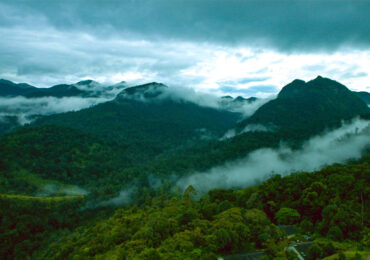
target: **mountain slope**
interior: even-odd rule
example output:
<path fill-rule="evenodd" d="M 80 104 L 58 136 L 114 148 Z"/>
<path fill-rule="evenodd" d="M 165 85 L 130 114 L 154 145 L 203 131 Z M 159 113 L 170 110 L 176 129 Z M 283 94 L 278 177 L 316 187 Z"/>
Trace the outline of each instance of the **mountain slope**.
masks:
<path fill-rule="evenodd" d="M 305 241 L 308 234 L 316 243 L 320 243 L 319 257 L 314 257 L 308 254 L 308 259 L 321 259 L 326 256 L 351 248 L 363 251 L 369 251 L 366 245 L 370 211 L 362 209 L 360 194 L 366 198 L 366 184 L 369 180 L 369 156 L 361 161 L 344 165 L 337 165 L 312 173 L 303 172 L 284 177 L 276 174 L 258 186 L 237 190 L 215 189 L 199 199 L 194 199 L 195 191 L 190 187 L 185 191 L 183 197 L 175 197 L 164 194 L 147 200 L 142 206 L 133 205 L 118 209 L 113 216 L 77 230 L 48 243 L 37 252 L 36 256 L 43 259 L 74 258 L 123 259 L 215 259 L 219 256 L 257 250 L 261 250 L 272 259 L 296 259 L 285 250 L 288 244 L 297 243 L 297 239 Z M 277 225 L 291 225 L 296 224 L 297 236 L 290 241 Z M 346 243 L 340 244 L 344 238 Z"/>
<path fill-rule="evenodd" d="M 137 157 L 141 158 L 139 154 L 134 151 L 127 152 L 127 148 L 112 143 L 108 143 L 96 137 L 71 128 L 51 126 L 43 126 L 34 128 L 26 127 L 15 132 L 1 137 L 0 140 L 0 192 L 12 192 L 13 190 L 24 194 L 35 194 L 40 188 L 25 182 L 31 174 L 45 179 L 56 180 L 68 184 L 81 185 L 85 187 L 91 186 L 95 187 L 102 183 L 113 182 L 111 178 L 112 174 L 118 169 L 132 166 Z M 123 183 L 128 180 L 123 175 L 122 178 L 115 178 Z"/>
<path fill-rule="evenodd" d="M 68 97 L 79 96 L 88 95 L 85 92 L 72 85 L 62 84 L 60 85 L 56 85 L 49 88 L 40 88 L 32 92 L 28 93 L 27 92 L 24 96 L 31 98 L 42 97 L 49 97 L 47 96 L 54 97 Z"/>
<path fill-rule="evenodd" d="M 152 83 L 126 89 L 121 92 L 114 101 L 105 103 L 86 109 L 80 111 L 54 115 L 42 118 L 36 121 L 34 125 L 57 125 L 66 126 L 79 129 L 88 133 L 94 134 L 128 147 L 140 147 L 143 153 L 152 156 L 171 148 L 189 144 L 210 138 L 221 136 L 226 130 L 234 125 L 240 117 L 240 114 L 199 106 L 193 103 L 182 101 L 175 101 L 169 98 L 154 98 L 166 86 L 156 83 Z"/>
<path fill-rule="evenodd" d="M 370 110 L 363 101 L 343 85 L 335 81 L 320 76 L 315 79 L 308 82 L 307 83 L 301 80 L 295 80 L 283 88 L 276 99 L 269 102 L 261 107 L 249 118 L 241 122 L 238 127 L 240 132 L 249 124 L 260 124 L 273 129 L 277 129 L 306 137 L 324 130 L 325 128 L 337 125 L 340 121 L 352 118 L 359 115 L 370 115 Z"/>
<path fill-rule="evenodd" d="M 370 93 L 365 91 L 362 91 L 358 92 L 353 92 L 368 105 L 370 105 Z"/>
<path fill-rule="evenodd" d="M 0 96 L 20 96 L 25 95 L 32 92 L 37 91 L 38 88 L 35 87 L 27 84 L 25 83 L 21 83 L 17 84 L 10 81 L 4 79 L 0 79 Z"/>

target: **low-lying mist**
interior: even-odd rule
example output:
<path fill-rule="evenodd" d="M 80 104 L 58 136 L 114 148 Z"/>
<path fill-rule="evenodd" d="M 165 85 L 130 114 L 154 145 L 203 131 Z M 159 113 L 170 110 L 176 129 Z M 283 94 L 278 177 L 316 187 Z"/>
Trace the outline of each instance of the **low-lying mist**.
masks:
<path fill-rule="evenodd" d="M 205 172 L 198 172 L 186 177 L 180 178 L 176 184 L 177 188 L 184 189 L 190 185 L 194 186 L 196 190 L 202 193 L 215 188 L 227 188 L 246 187 L 264 179 L 274 174 L 286 175 L 294 172 L 303 171 L 311 172 L 335 163 L 343 163 L 350 159 L 359 159 L 365 149 L 369 147 L 370 143 L 370 129 L 368 120 L 355 119 L 350 123 L 343 123 L 341 127 L 337 129 L 312 138 L 305 142 L 301 150 L 293 150 L 282 143 L 278 149 L 263 148 L 255 151 L 244 158 L 218 167 L 213 168 Z"/>
<path fill-rule="evenodd" d="M 120 95 L 120 98 L 134 100 L 142 102 L 153 102 L 155 103 L 170 100 L 180 103 L 185 102 L 193 103 L 199 106 L 239 113 L 244 117 L 251 116 L 257 109 L 270 100 L 275 98 L 275 96 L 271 96 L 267 98 L 255 98 L 251 100 L 242 99 L 236 100 L 232 98 L 223 98 L 215 94 L 198 91 L 188 87 L 176 86 L 172 86 L 168 87 L 162 84 L 157 83 L 153 83 L 144 90 L 141 89 L 133 93 L 124 93 Z"/>
<path fill-rule="evenodd" d="M 21 125 L 31 122 L 34 116 L 39 115 L 47 115 L 72 111 L 76 111 L 96 105 L 100 103 L 108 101 L 112 99 L 111 97 L 99 97 L 95 98 L 87 97 L 66 97 L 60 98 L 52 97 L 30 98 L 23 97 L 17 96 L 19 97 L 12 97 L 8 98 L 0 97 L 0 121 L 6 120 L 6 117 L 10 117 L 15 116 Z"/>
<path fill-rule="evenodd" d="M 117 83 L 117 87 L 113 86 L 109 90 L 102 87 L 96 88 L 96 96 L 92 97 L 47 97 L 29 98 L 20 96 L 14 97 L 0 97 L 0 122 L 7 123 L 10 117 L 14 117 L 20 125 L 29 123 L 39 116 L 49 115 L 59 113 L 81 110 L 114 99 L 118 93 L 123 87 Z M 190 102 L 205 107 L 226 110 L 233 112 L 241 113 L 245 117 L 252 115 L 258 108 L 273 98 L 264 98 L 258 99 L 252 102 L 225 102 L 218 96 L 207 93 L 197 92 L 192 88 L 172 86 L 164 89 L 160 95 L 154 99 L 146 99 L 139 95 L 133 97 L 140 101 L 146 102 L 161 101 L 170 99 L 176 102 Z M 79 88 L 84 90 L 84 85 L 80 85 Z"/>
<path fill-rule="evenodd" d="M 56 194 L 60 194 L 72 196 L 79 195 L 86 195 L 89 193 L 88 191 L 77 186 L 63 186 L 52 184 L 47 184 L 35 195 L 38 196 L 45 196 L 43 197 L 53 196 Z"/>
<path fill-rule="evenodd" d="M 244 116 L 247 117 L 253 114 L 257 109 L 270 100 L 275 98 L 275 95 L 268 98 L 259 98 L 252 102 L 227 102 L 226 100 L 222 100 L 221 97 L 210 93 L 198 92 L 193 89 L 185 87 L 174 86 L 166 89 L 161 97 L 162 98 L 170 98 L 175 101 L 185 101 L 197 104 L 197 105 L 201 106 L 227 110 L 234 112 L 240 113 Z"/>
<path fill-rule="evenodd" d="M 224 140 L 227 139 L 232 138 L 237 135 L 249 132 L 274 132 L 276 129 L 276 127 L 271 126 L 267 126 L 260 124 L 248 124 L 242 131 L 238 132 L 237 131 L 236 129 L 229 129 L 220 140 Z"/>

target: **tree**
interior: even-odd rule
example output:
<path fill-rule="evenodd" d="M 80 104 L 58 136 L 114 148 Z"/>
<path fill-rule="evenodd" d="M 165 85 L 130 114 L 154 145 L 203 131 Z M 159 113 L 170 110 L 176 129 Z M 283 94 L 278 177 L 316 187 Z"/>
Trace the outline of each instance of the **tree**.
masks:
<path fill-rule="evenodd" d="M 313 260 L 318 259 L 322 257 L 322 253 L 323 253 L 322 249 L 319 245 L 315 244 L 313 244 L 310 248 L 308 252 L 307 259 L 309 260 Z"/>
<path fill-rule="evenodd" d="M 329 238 L 334 240 L 341 241 L 343 240 L 343 233 L 341 229 L 337 226 L 333 226 L 329 228 L 328 234 L 327 234 Z"/>
<path fill-rule="evenodd" d="M 297 210 L 289 208 L 282 208 L 276 213 L 275 217 L 275 221 L 276 220 L 278 224 L 290 225 L 294 224 L 298 222 L 300 218 L 300 215 Z"/>

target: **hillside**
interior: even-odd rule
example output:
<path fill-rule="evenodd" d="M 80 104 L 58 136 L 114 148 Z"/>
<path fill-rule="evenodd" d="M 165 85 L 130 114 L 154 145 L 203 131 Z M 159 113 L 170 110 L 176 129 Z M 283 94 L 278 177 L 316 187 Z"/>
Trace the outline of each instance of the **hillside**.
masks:
<path fill-rule="evenodd" d="M 44 186 L 53 180 L 58 181 L 63 184 L 68 184 L 79 185 L 87 189 L 92 189 L 100 186 L 103 191 L 107 184 L 121 183 L 120 186 L 138 176 L 128 176 L 123 174 L 119 174 L 118 170 L 136 165 L 142 158 L 139 153 L 131 150 L 129 153 L 125 147 L 104 141 L 94 136 L 86 134 L 80 131 L 64 127 L 48 126 L 34 128 L 25 128 L 11 134 L 5 136 L 0 139 L 0 192 L 4 192 L 16 194 L 36 194 L 42 192 Z M 110 189 L 110 192 L 115 192 L 115 189 Z"/>
<path fill-rule="evenodd" d="M 369 92 L 362 91 L 358 92 L 353 92 L 368 105 L 370 105 L 370 94 Z"/>
<path fill-rule="evenodd" d="M 29 93 L 33 92 L 37 90 L 37 88 L 28 84 L 24 83 L 21 83 L 17 84 L 10 81 L 4 79 L 0 79 L 0 96 L 14 96 L 25 95 Z"/>
<path fill-rule="evenodd" d="M 316 242 L 308 252 L 309 259 L 316 259 L 349 250 L 359 251 L 366 255 L 367 246 L 366 233 L 368 229 L 369 210 L 361 211 L 361 198 L 367 198 L 366 184 L 369 180 L 369 156 L 361 161 L 345 165 L 337 165 L 312 173 L 299 173 L 283 178 L 279 175 L 275 175 L 258 186 L 240 190 L 213 190 L 199 200 L 196 199 L 196 191 L 190 186 L 181 197 L 167 197 L 167 193 L 159 197 L 148 199 L 141 207 L 131 206 L 117 210 L 113 216 L 58 239 L 51 240 L 50 245 L 40 249 L 35 255 L 41 258 L 51 258 L 55 259 L 76 257 L 104 259 L 215 259 L 219 256 L 257 250 L 264 253 L 270 258 L 295 259 L 284 248 L 298 239 L 305 242 L 304 235 L 309 236 Z M 299 233 L 291 241 L 277 225 L 291 225 L 296 224 Z"/>
<path fill-rule="evenodd" d="M 270 101 L 262 106 L 249 118 L 241 122 L 238 126 L 239 131 L 243 131 L 248 125 L 262 125 L 272 131 L 281 131 L 289 133 L 298 138 L 306 138 L 312 134 L 316 134 L 330 127 L 337 127 L 342 120 L 350 119 L 356 116 L 370 114 L 370 110 L 364 102 L 352 92 L 343 85 L 333 80 L 318 76 L 317 78 L 306 83 L 301 80 L 295 80 L 283 88 L 276 99 Z"/>
<path fill-rule="evenodd" d="M 107 140 L 113 141 L 130 149 L 136 149 L 138 153 L 152 157 L 166 150 L 199 142 L 209 139 L 220 137 L 230 128 L 235 124 L 240 117 L 240 114 L 197 105 L 197 104 L 185 101 L 178 102 L 169 98 L 155 99 L 154 97 L 164 85 L 148 84 L 125 89 L 119 94 L 115 100 L 98 105 L 90 108 L 75 112 L 71 112 L 44 117 L 36 121 L 33 125 L 54 125 L 65 126 L 81 130 L 101 137 Z M 144 99 L 149 97 L 149 101 Z"/>

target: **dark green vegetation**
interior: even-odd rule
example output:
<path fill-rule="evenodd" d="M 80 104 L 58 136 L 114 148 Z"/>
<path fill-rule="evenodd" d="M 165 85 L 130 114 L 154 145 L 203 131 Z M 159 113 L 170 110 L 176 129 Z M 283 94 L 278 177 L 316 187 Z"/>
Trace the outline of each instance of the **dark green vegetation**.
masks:
<path fill-rule="evenodd" d="M 47 246 L 46 238 L 54 239 L 65 234 L 69 234 L 71 230 L 84 225 L 94 223 L 100 218 L 106 218 L 110 214 L 111 210 L 87 210 L 81 211 L 81 208 L 85 205 L 86 199 L 82 196 L 42 197 L 38 197 L 18 195 L 12 195 L 0 194 L 0 256 L 1 259 L 26 259 L 42 246 Z"/>
<path fill-rule="evenodd" d="M 36 121 L 34 125 L 55 125 L 71 127 L 79 129 L 88 133 L 96 135 L 110 141 L 126 147 L 129 153 L 135 153 L 143 159 L 148 159 L 166 150 L 172 149 L 180 146 L 193 145 L 203 140 L 211 139 L 215 137 L 219 137 L 230 128 L 234 126 L 240 115 L 236 113 L 204 107 L 186 101 L 180 102 L 175 102 L 170 99 L 141 101 L 134 98 L 137 93 L 141 91 L 142 86 L 125 90 L 113 101 L 105 103 L 86 109 L 80 111 L 54 115 L 42 118 Z M 143 96 L 152 95 L 156 91 L 150 84 L 150 89 Z"/>
<path fill-rule="evenodd" d="M 215 259 L 219 255 L 258 250 L 264 250 L 270 258 L 294 259 L 283 250 L 289 244 L 282 231 L 278 229 L 277 224 L 296 224 L 300 233 L 296 237 L 306 234 L 316 240 L 315 247 L 310 254 L 308 259 L 322 258 L 332 254 L 349 250 L 362 252 L 370 249 L 368 239 L 370 212 L 367 202 L 369 198 L 370 157 L 365 157 L 363 160 L 343 166 L 335 165 L 313 173 L 298 173 L 282 178 L 278 174 L 258 186 L 240 190 L 213 190 L 199 200 L 193 200 L 197 192 L 190 186 L 181 197 L 171 197 L 164 193 L 160 196 L 148 199 L 140 205 L 134 205 L 117 210 L 112 217 L 84 226 L 69 234 L 57 239 L 53 237 L 47 245 L 35 253 L 36 257 L 55 259 L 74 258 L 123 259 Z"/>
<path fill-rule="evenodd" d="M 283 141 L 293 148 L 299 148 L 307 138 L 339 125 L 341 121 L 358 116 L 369 118 L 369 109 L 363 101 L 341 84 L 320 77 L 310 82 L 294 81 L 283 89 L 277 98 L 265 104 L 251 117 L 237 124 L 241 114 L 200 106 L 191 102 L 164 95 L 167 87 L 156 82 L 125 89 L 114 100 L 84 110 L 42 117 L 31 124 L 0 137 L 0 216 L 1 225 L 0 240 L 0 257 L 6 259 L 25 259 L 32 254 L 35 259 L 84 259 L 88 258 L 111 259 L 212 259 L 220 255 L 262 250 L 271 258 L 293 259 L 292 255 L 283 251 L 289 242 L 277 225 L 295 224 L 299 231 L 298 237 L 307 234 L 315 238 L 315 246 L 310 249 L 310 259 L 336 254 L 348 254 L 358 251 L 362 254 L 369 248 L 369 156 L 347 165 L 336 165 L 314 173 L 299 173 L 283 178 L 277 175 L 258 186 L 239 190 L 212 190 L 200 198 L 191 186 L 183 194 L 171 189 L 176 176 L 184 176 L 244 157 L 250 152 L 262 147 L 276 148 Z M 219 140 L 227 130 L 235 127 L 244 128 L 248 123 L 272 126 L 274 132 L 246 132 L 229 139 Z M 105 201 L 129 189 L 133 192 L 124 202 L 131 201 L 131 205 L 103 208 Z M 68 196 L 77 189 L 75 185 L 88 191 L 86 196 Z M 238 98 L 230 102 L 254 102 L 251 100 Z M 162 180 L 162 186 L 158 186 L 153 180 Z"/>
<path fill-rule="evenodd" d="M 96 187 L 104 183 L 110 182 L 113 186 L 116 182 L 124 183 L 129 177 L 123 175 L 119 176 L 114 174 L 117 169 L 128 167 L 133 165 L 137 158 L 135 153 L 127 153 L 125 148 L 121 146 L 109 144 L 99 139 L 69 128 L 52 126 L 46 126 L 38 128 L 25 128 L 15 133 L 6 136 L 0 140 L 1 168 L 1 192 L 31 194 L 38 192 L 40 188 L 38 183 L 31 183 L 27 180 L 30 174 L 34 174 L 42 178 L 60 181 L 64 183 L 80 185 L 87 187 L 91 186 Z"/>
<path fill-rule="evenodd" d="M 239 124 L 239 129 L 242 129 L 249 124 L 261 124 L 274 129 L 278 129 L 288 134 L 292 134 L 307 138 L 311 135 L 316 134 L 329 127 L 335 127 L 339 125 L 341 120 L 350 119 L 358 115 L 370 115 L 368 106 L 357 96 L 343 85 L 335 81 L 320 76 L 315 79 L 308 82 L 307 83 L 301 80 L 295 80 L 283 88 L 276 99 L 269 102 L 261 107 L 249 118 Z"/>
<path fill-rule="evenodd" d="M 17 84 L 10 81 L 4 79 L 0 79 L 0 96 L 18 96 L 25 95 L 32 92 L 36 90 L 37 88 L 25 83 L 21 83 Z"/>
<path fill-rule="evenodd" d="M 150 187 L 150 178 L 155 177 L 165 180 L 173 174 L 185 175 L 198 170 L 202 171 L 217 165 L 221 165 L 227 161 L 243 157 L 249 152 L 262 147 L 277 147 L 282 140 L 297 148 L 307 136 L 319 133 L 324 127 L 330 127 L 320 120 L 317 128 L 307 128 L 295 131 L 302 121 L 287 125 L 272 134 L 268 132 L 248 132 L 223 141 L 216 139 L 236 124 L 239 114 L 200 106 L 186 101 L 174 101 L 168 98 L 157 98 L 167 88 L 158 82 L 144 85 L 126 89 L 113 101 L 80 111 L 54 115 L 41 118 L 29 127 L 8 135 L 1 140 L 0 154 L 2 159 L 10 170 L 6 171 L 9 185 L 6 189 L 27 186 L 19 184 L 21 180 L 11 181 L 15 170 L 22 169 L 43 178 L 57 180 L 63 183 L 79 185 L 103 197 L 117 195 L 120 190 L 134 183 L 137 188 Z M 341 85 L 337 87 L 354 102 L 350 113 L 344 112 L 338 114 L 336 120 L 330 121 L 338 124 L 349 115 L 355 115 L 369 109 L 359 99 Z M 260 108 L 255 115 L 268 108 L 290 92 L 292 82 L 282 90 L 278 99 L 271 101 Z M 269 114 L 285 118 L 285 111 L 290 109 L 292 99 L 284 99 L 280 106 L 284 108 L 279 115 L 272 109 Z M 336 94 L 336 88 L 331 88 L 332 81 L 324 79 L 323 80 L 330 83 L 328 93 Z M 288 115 L 299 118 L 301 110 L 293 110 Z M 320 100 L 324 106 L 329 106 L 331 101 Z M 315 90 L 316 95 L 322 94 Z M 305 96 L 305 86 L 302 91 Z"/>
<path fill-rule="evenodd" d="M 78 96 L 83 94 L 83 91 L 79 90 L 77 87 L 70 85 L 65 84 L 59 85 L 54 86 L 49 88 L 37 88 L 33 86 L 24 83 L 16 84 L 10 81 L 5 80 L 1 79 L 0 82 L 0 96 L 22 96 L 31 98 L 38 97 L 44 97 L 48 96 L 59 97 L 63 97 Z"/>
<path fill-rule="evenodd" d="M 14 116 L 11 115 L 7 116 L 3 116 L 0 121 L 0 134 L 8 133 L 9 132 L 17 127 L 19 127 L 21 126 L 18 120 L 17 116 Z"/>
<path fill-rule="evenodd" d="M 361 92 L 354 92 L 357 96 L 363 100 L 366 104 L 370 105 L 370 93 L 363 91 L 359 91 Z"/>

